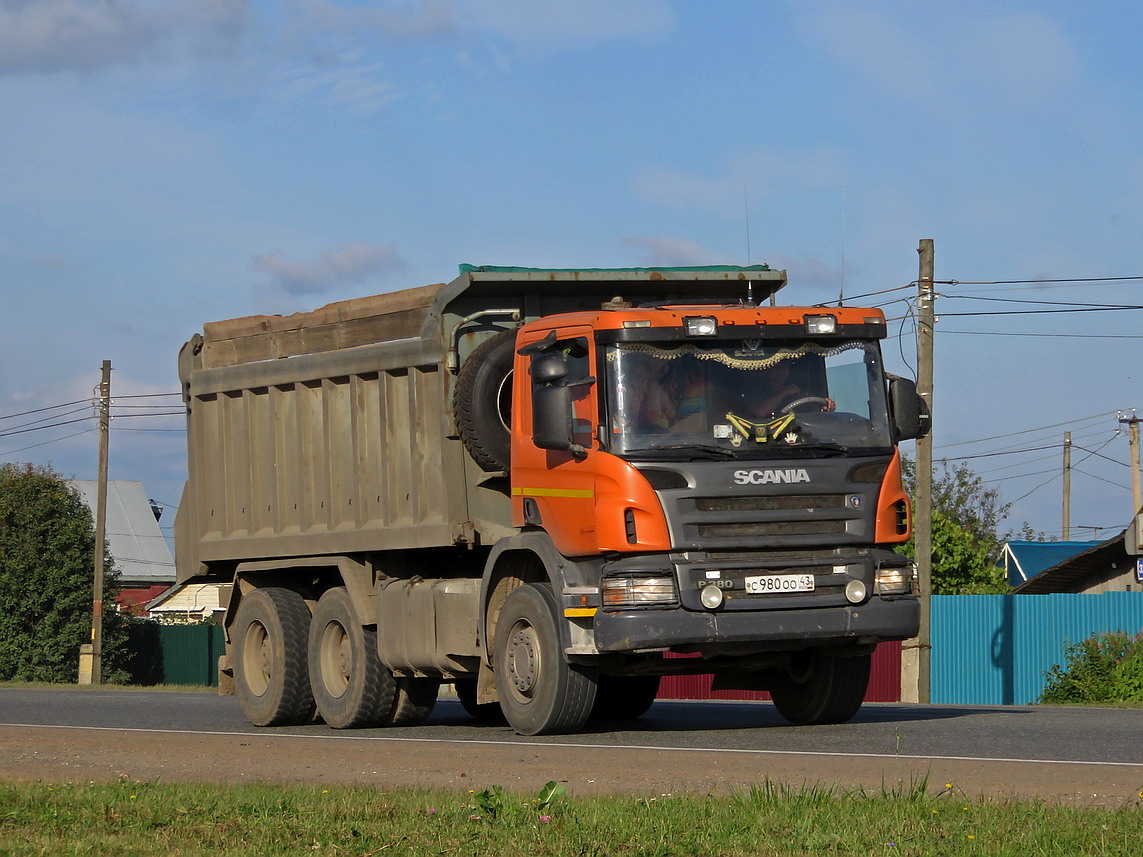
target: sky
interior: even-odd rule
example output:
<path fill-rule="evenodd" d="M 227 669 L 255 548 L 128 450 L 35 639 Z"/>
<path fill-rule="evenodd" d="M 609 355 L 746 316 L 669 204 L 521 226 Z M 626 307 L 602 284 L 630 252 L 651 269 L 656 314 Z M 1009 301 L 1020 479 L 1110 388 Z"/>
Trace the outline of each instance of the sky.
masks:
<path fill-rule="evenodd" d="M 1106 538 L 1120 532 L 1133 513 L 1126 418 L 1139 406 L 1143 265 L 1143 65 L 1137 53 L 1143 6 L 1132 2 L 880 2 L 584 0 L 0 0 L 0 462 L 31 462 L 83 480 L 96 478 L 98 435 L 92 403 L 103 359 L 113 362 L 110 478 L 138 481 L 170 511 L 161 522 L 169 534 L 186 471 L 176 363 L 179 347 L 207 322 L 257 313 L 288 314 L 338 300 L 452 280 L 460 263 L 569 268 L 767 263 L 790 273 L 782 303 L 846 302 L 882 306 L 891 322 L 885 353 L 892 372 L 915 375 L 918 241 L 933 239 L 937 268 L 933 456 L 969 466 L 1012 507 L 1004 526 L 1061 537 L 1063 432 L 1072 432 L 1071 538 Z"/>

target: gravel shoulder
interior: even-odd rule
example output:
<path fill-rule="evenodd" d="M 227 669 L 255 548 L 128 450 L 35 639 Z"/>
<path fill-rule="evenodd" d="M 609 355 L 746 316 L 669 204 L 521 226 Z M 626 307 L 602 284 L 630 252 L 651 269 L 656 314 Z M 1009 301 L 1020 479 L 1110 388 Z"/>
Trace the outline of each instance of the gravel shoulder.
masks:
<path fill-rule="evenodd" d="M 1141 804 L 1143 766 L 1127 766 L 785 754 L 772 754 L 545 745 L 487 744 L 464 742 L 284 735 L 143 733 L 112 729 L 8 726 L 0 729 L 0 778 L 10 781 L 80 782 L 113 780 L 125 775 L 133 780 L 238 783 L 261 781 L 288 784 L 347 784 L 395 787 L 483 788 L 496 783 L 514 791 L 534 792 L 550 779 L 565 782 L 572 794 L 723 794 L 768 780 L 800 785 L 826 785 L 879 792 L 884 788 L 906 791 L 927 780 L 929 791 L 943 791 L 949 783 L 957 794 L 997 799 L 1034 798 L 1069 804 L 1115 807 Z"/>

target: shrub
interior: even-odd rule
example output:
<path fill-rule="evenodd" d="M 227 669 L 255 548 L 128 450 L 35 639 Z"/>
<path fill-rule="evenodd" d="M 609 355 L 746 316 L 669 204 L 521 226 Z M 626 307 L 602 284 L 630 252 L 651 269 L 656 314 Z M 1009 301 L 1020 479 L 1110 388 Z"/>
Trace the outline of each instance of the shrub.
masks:
<path fill-rule="evenodd" d="M 1046 685 L 1038 701 L 1047 704 L 1096 704 L 1116 702 L 1143 702 L 1143 632 L 1130 636 L 1121 630 L 1095 635 L 1078 643 L 1068 643 L 1065 647 L 1066 666 L 1056 665 L 1046 672 Z"/>

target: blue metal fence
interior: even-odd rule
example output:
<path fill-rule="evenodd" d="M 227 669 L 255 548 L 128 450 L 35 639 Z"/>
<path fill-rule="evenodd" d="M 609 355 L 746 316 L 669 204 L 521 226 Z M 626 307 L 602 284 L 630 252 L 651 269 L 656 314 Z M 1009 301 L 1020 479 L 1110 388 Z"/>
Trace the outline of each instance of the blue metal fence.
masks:
<path fill-rule="evenodd" d="M 1046 670 L 1065 661 L 1064 647 L 1098 633 L 1114 631 L 1133 633 L 1143 630 L 1143 592 L 1116 592 L 1100 594 L 934 596 L 932 600 L 930 682 L 930 700 L 938 704 L 1027 704 L 1035 701 L 1043 690 Z"/>

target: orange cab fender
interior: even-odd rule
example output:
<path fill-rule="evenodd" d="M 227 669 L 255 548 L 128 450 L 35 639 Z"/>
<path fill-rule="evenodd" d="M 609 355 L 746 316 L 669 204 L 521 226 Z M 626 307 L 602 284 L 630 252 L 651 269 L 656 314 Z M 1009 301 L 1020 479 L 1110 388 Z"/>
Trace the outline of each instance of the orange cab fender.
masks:
<path fill-rule="evenodd" d="M 601 551 L 640 552 L 668 551 L 672 548 L 666 516 L 659 498 L 644 474 L 627 461 L 607 453 L 597 453 L 596 476 L 596 523 L 598 544 Z"/>
<path fill-rule="evenodd" d="M 911 531 L 911 504 L 903 485 L 900 456 L 900 452 L 896 451 L 883 477 L 878 500 L 875 534 L 875 541 L 880 544 L 903 543 L 909 539 Z"/>

